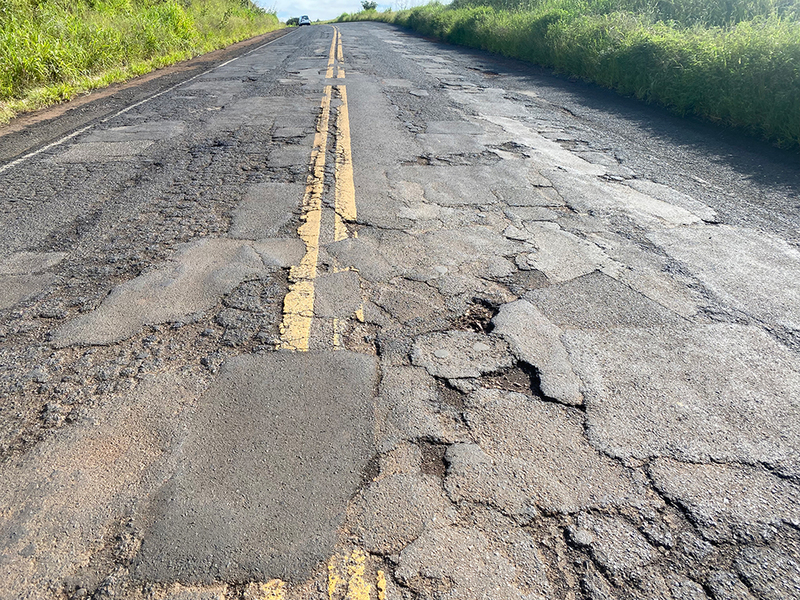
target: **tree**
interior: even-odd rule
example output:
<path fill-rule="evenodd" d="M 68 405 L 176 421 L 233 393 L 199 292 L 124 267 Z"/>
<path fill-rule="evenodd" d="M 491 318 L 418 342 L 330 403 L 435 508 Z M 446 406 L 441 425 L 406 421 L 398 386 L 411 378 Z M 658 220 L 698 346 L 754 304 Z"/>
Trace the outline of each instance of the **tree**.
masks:
<path fill-rule="evenodd" d="M 287 19 L 286 24 L 288 26 L 298 26 L 299 24 L 299 17 L 295 17 Z"/>
<path fill-rule="evenodd" d="M 375 11 L 377 8 L 377 2 L 368 0 L 362 0 L 362 6 L 364 11 Z"/>

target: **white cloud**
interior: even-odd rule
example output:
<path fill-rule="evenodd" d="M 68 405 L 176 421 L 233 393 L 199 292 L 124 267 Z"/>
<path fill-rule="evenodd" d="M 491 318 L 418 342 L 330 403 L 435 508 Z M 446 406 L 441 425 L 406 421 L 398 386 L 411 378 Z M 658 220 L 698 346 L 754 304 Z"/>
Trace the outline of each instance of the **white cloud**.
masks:
<path fill-rule="evenodd" d="M 288 18 L 308 15 L 312 21 L 333 19 L 345 12 L 352 13 L 361 10 L 361 0 L 329 0 L 325 1 L 315 0 L 255 0 L 258 4 L 266 8 L 276 10 L 279 18 L 284 21 Z M 378 3 L 378 10 L 384 10 L 391 7 L 407 7 L 426 4 L 429 0 L 385 0 Z"/>

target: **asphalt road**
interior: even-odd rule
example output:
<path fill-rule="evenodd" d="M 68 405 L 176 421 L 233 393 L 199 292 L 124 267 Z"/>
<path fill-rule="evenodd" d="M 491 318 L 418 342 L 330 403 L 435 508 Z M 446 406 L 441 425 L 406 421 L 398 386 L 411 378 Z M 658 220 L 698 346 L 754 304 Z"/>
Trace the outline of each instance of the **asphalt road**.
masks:
<path fill-rule="evenodd" d="M 0 599 L 130 598 L 159 600 L 616 599 L 728 600 L 800 598 L 800 162 L 798 156 L 519 63 L 428 41 L 383 24 L 306 27 L 126 89 L 0 131 Z"/>

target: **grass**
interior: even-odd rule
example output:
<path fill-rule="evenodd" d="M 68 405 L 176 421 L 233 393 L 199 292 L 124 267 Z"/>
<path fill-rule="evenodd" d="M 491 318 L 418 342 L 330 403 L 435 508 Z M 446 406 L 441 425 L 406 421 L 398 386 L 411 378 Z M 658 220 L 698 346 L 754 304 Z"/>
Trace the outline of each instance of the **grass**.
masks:
<path fill-rule="evenodd" d="M 456 0 L 450 5 L 433 4 L 404 11 L 344 15 L 338 20 L 380 20 L 405 27 L 448 42 L 478 48 L 531 62 L 617 90 L 623 94 L 662 105 L 679 114 L 692 115 L 742 129 L 782 147 L 800 148 L 800 0 L 481 0 Z"/>
<path fill-rule="evenodd" d="M 126 79 L 281 27 L 276 16 L 259 8 L 249 0 L 0 0 L 0 123 L 6 122 L 16 114 L 66 100 L 86 91 Z"/>

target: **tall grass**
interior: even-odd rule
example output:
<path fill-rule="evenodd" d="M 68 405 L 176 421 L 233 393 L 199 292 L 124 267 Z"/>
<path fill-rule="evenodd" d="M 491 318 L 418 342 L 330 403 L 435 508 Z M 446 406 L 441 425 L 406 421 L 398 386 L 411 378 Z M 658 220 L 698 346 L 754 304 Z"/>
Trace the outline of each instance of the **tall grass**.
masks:
<path fill-rule="evenodd" d="M 449 6 L 435 4 L 403 11 L 342 16 L 340 20 L 379 20 L 394 23 L 449 42 L 479 48 L 522 59 L 586 79 L 646 101 L 659 103 L 684 116 L 689 114 L 741 128 L 784 147 L 800 147 L 800 3 L 796 0 L 480 0 L 456 0 Z"/>
<path fill-rule="evenodd" d="M 249 0 L 0 0 L 0 122 L 6 121 L 16 112 L 73 97 L 77 93 L 123 79 L 275 29 L 280 26 L 276 16 L 259 8 Z"/>
<path fill-rule="evenodd" d="M 626 12 L 644 16 L 651 20 L 676 23 L 686 26 L 698 25 L 711 26 L 724 26 L 763 17 L 778 17 L 793 20 L 800 18 L 800 4 L 795 0 L 574 0 L 567 2 L 552 2 L 548 0 L 454 0 L 449 7 L 454 9 L 463 8 L 490 7 L 494 9 L 515 12 L 535 11 L 544 8 L 562 8 L 585 15 L 597 15 L 615 12 Z"/>

